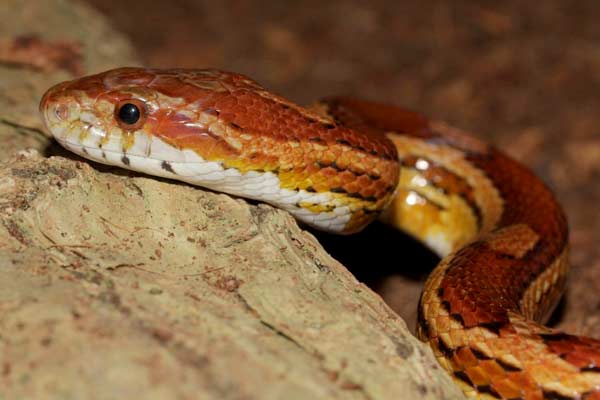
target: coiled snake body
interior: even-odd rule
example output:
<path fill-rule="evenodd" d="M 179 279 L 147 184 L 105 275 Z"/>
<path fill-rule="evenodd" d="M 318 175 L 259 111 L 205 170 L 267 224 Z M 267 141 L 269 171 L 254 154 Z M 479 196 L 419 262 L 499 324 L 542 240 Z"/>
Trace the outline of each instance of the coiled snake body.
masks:
<path fill-rule="evenodd" d="M 420 301 L 418 335 L 431 345 L 439 361 L 468 395 L 484 398 L 517 399 L 600 399 L 600 340 L 569 335 L 540 325 L 560 298 L 567 272 L 568 236 L 566 218 L 549 189 L 527 169 L 494 148 L 449 127 L 398 107 L 346 98 L 329 98 L 307 109 L 272 94 L 242 75 L 213 70 L 162 70 L 122 68 L 56 85 L 45 94 L 39 107 L 46 126 L 63 146 L 89 159 L 271 203 L 292 213 L 296 218 L 319 229 L 340 233 L 355 233 L 377 217 L 413 235 L 444 257 L 427 281 Z"/>

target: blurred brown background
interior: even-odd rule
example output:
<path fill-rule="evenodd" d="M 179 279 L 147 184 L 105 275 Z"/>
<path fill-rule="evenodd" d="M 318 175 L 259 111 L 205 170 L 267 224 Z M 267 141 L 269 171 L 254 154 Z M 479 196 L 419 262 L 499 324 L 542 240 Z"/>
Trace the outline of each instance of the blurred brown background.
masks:
<path fill-rule="evenodd" d="M 556 192 L 566 209 L 571 225 L 572 257 L 574 268 L 567 298 L 553 319 L 556 325 L 573 332 L 592 334 L 600 329 L 600 246 L 595 245 L 600 236 L 600 23 L 600 3 L 595 0 L 529 2 L 516 0 L 479 2 L 430 0 L 415 2 L 379 1 L 316 1 L 172 0 L 168 2 L 152 2 L 145 0 L 86 0 L 109 17 L 117 30 L 127 33 L 147 66 L 214 67 L 245 73 L 280 94 L 303 104 L 330 94 L 347 94 L 401 104 L 468 130 L 492 142 L 533 168 Z M 412 322 L 422 279 L 435 263 L 435 258 L 403 236 L 375 226 L 356 238 L 319 237 L 334 255 L 351 267 L 357 276 L 379 291 L 390 305 Z M 383 254 L 374 259 L 359 246 L 365 244 Z"/>

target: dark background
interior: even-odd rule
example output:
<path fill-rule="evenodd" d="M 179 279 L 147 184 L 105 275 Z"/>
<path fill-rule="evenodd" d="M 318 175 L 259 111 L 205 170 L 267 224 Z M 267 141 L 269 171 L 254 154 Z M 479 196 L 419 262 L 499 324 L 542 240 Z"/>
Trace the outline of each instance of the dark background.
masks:
<path fill-rule="evenodd" d="M 302 104 L 326 95 L 347 94 L 405 105 L 470 131 L 500 147 L 529 166 L 555 190 L 568 215 L 571 225 L 572 259 L 574 268 L 567 298 L 552 321 L 570 332 L 592 334 L 600 329 L 600 247 L 596 242 L 600 237 L 600 85 L 600 2 L 593 0 L 531 2 L 514 0 L 501 2 L 422 0 L 418 2 L 386 1 L 244 1 L 240 0 L 212 1 L 172 0 L 164 3 L 145 0 L 87 0 L 111 19 L 115 27 L 129 36 L 146 66 L 215 67 L 247 74 L 274 91 Z M 356 275 L 377 290 L 396 311 L 412 322 L 422 279 L 435 263 L 435 258 L 405 237 L 375 226 L 356 238 L 319 237 L 334 255 L 350 266 Z M 372 251 L 381 254 L 372 259 Z"/>

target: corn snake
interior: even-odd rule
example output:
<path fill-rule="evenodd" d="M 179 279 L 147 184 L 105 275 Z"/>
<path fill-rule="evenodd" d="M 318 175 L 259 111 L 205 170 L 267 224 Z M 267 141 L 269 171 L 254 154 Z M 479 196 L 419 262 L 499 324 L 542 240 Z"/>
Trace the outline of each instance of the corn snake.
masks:
<path fill-rule="evenodd" d="M 306 109 L 271 93 L 243 75 L 213 70 L 162 70 L 123 68 L 62 83 L 48 90 L 39 105 L 44 123 L 61 145 L 85 158 L 269 203 L 286 210 L 302 222 L 322 230 L 343 234 L 357 232 L 376 218 L 414 235 L 444 258 L 426 282 L 419 306 L 419 336 L 430 344 L 440 363 L 470 397 L 510 399 L 600 399 L 600 340 L 574 336 L 544 327 L 536 322 L 546 319 L 563 291 L 568 267 L 568 230 L 564 213 L 549 189 L 526 168 L 494 148 L 448 126 L 399 107 L 347 98 L 330 98 Z"/>

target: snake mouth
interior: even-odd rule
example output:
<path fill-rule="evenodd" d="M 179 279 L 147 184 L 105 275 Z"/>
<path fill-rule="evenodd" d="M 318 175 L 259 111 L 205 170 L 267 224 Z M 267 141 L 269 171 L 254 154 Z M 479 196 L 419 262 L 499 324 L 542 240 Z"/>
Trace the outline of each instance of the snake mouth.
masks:
<path fill-rule="evenodd" d="M 178 150 L 155 138 L 150 143 L 156 143 L 155 147 L 150 144 L 143 153 L 134 147 L 128 150 L 117 150 L 99 146 L 88 145 L 78 142 L 56 137 L 60 145 L 84 158 L 89 159 L 103 164 L 115 166 L 139 172 L 187 181 L 194 180 L 201 176 L 203 180 L 210 181 L 218 177 L 224 168 L 221 162 L 215 161 L 206 161 L 190 150 Z M 152 156 L 152 153 L 148 154 L 148 149 L 155 148 L 155 154 L 160 155 L 160 152 L 156 152 L 157 147 L 163 149 L 171 147 L 172 151 L 163 152 L 161 156 Z M 176 154 L 178 157 L 168 157 L 169 154 Z"/>

